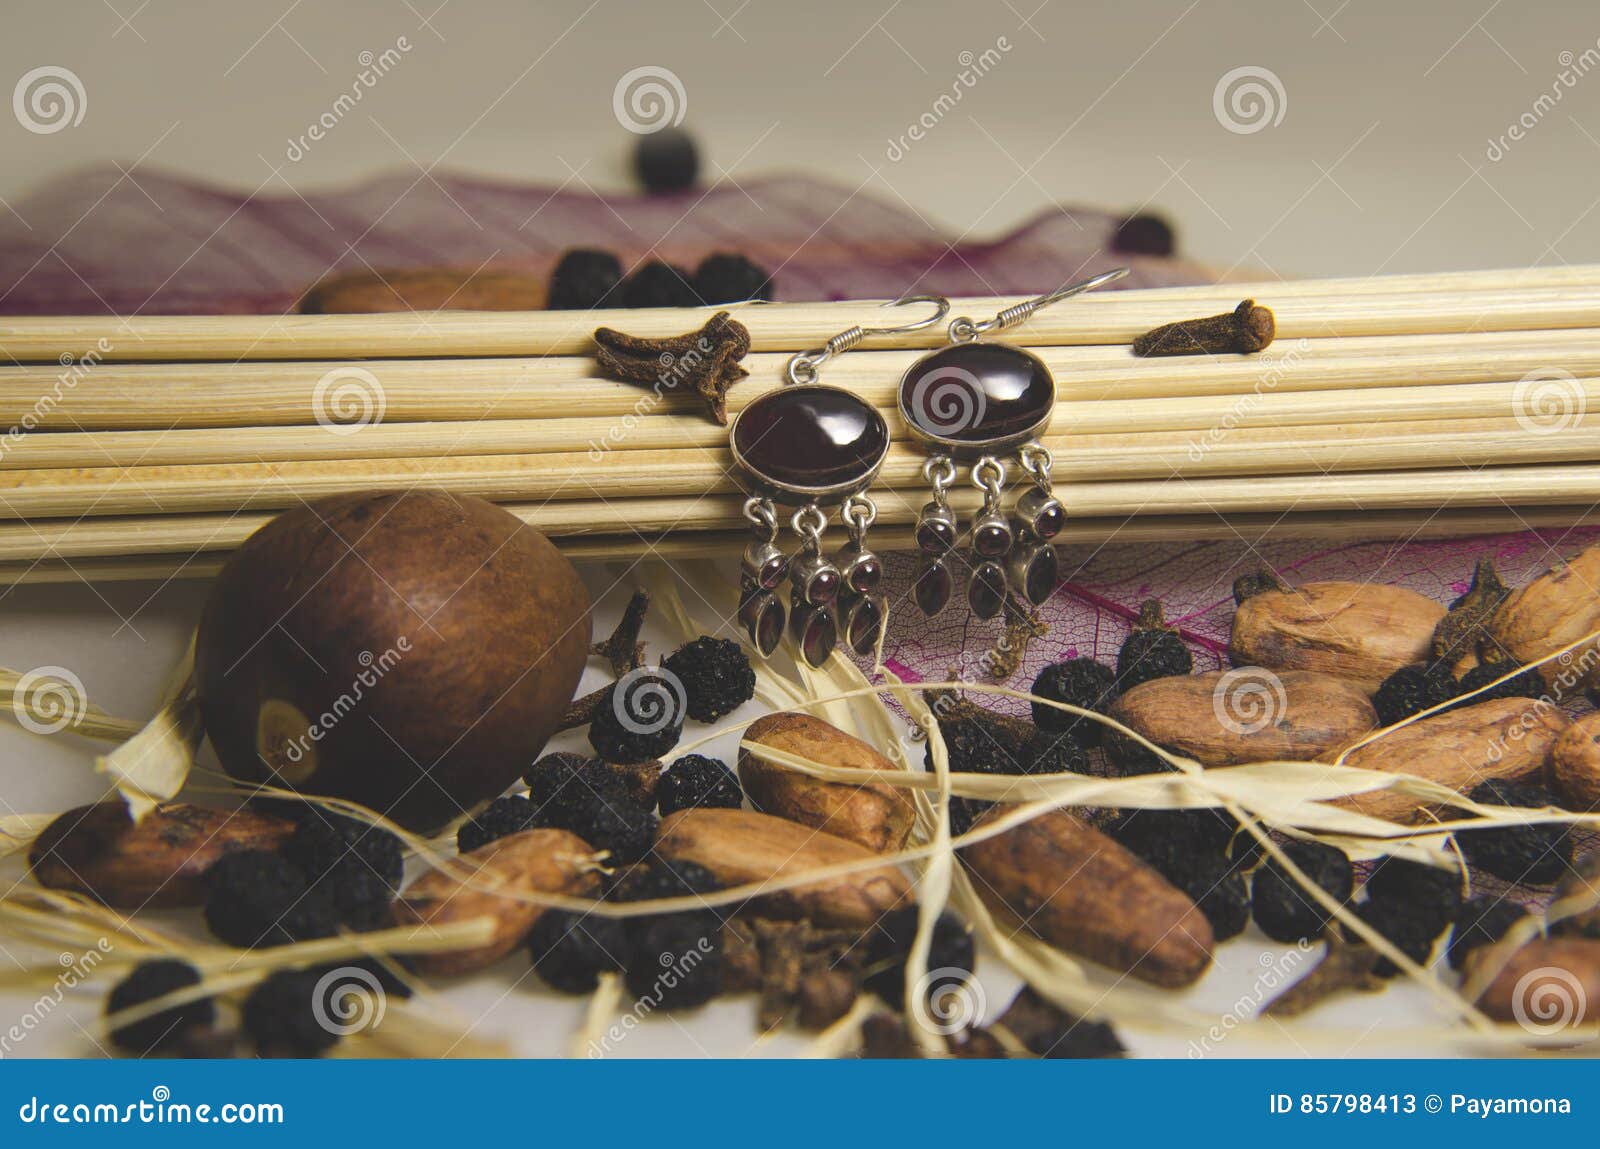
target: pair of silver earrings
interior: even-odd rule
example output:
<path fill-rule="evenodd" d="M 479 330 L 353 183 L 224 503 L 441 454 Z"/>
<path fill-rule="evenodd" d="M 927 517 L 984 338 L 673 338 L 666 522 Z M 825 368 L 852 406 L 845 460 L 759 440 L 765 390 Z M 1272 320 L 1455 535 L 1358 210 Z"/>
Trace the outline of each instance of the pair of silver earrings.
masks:
<path fill-rule="evenodd" d="M 892 305 L 931 304 L 934 314 L 899 327 L 851 328 L 788 361 L 788 385 L 757 398 L 734 417 L 729 446 L 749 494 L 743 510 L 756 535 L 742 557 L 740 622 L 762 655 L 773 653 L 788 626 L 806 663 L 820 667 L 841 640 L 858 656 L 873 653 L 888 615 L 879 592 L 884 564 L 865 543 L 878 509 L 867 492 L 888 454 L 892 432 L 881 412 L 849 390 L 819 382 L 820 366 L 871 336 L 918 332 L 944 320 L 952 305 L 942 296 L 917 294 Z M 1122 278 L 1128 269 L 1117 269 L 1017 304 L 982 322 L 959 316 L 948 324 L 948 344 L 917 359 L 900 378 L 896 408 L 909 434 L 930 452 L 923 469 L 932 493 L 918 518 L 915 535 L 921 558 L 913 593 L 919 608 L 931 616 L 947 606 L 957 580 L 950 564 L 964 536 L 972 552 L 966 597 L 974 615 L 987 619 L 999 614 L 1012 591 L 1038 606 L 1054 590 L 1058 571 L 1051 541 L 1066 524 L 1066 510 L 1051 491 L 1051 453 L 1039 442 L 1054 413 L 1055 383 L 1046 363 L 1027 350 L 983 338 L 1020 324 L 1044 307 Z M 962 463 L 971 463 L 971 480 L 983 493 L 983 504 L 965 537 L 948 496 Z M 1013 458 L 1033 482 L 1008 513 L 1003 504 L 1008 459 Z M 822 538 L 833 506 L 838 506 L 848 541 L 833 559 L 823 553 Z M 778 545 L 780 506 L 787 511 L 800 548 L 790 556 Z M 787 608 L 778 595 L 786 581 L 790 587 Z"/>

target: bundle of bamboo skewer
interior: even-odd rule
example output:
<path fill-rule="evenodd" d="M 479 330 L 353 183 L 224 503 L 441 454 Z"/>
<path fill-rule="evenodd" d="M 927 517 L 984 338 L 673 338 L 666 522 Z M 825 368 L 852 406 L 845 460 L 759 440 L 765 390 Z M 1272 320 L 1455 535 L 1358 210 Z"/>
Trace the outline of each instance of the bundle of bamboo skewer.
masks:
<path fill-rule="evenodd" d="M 501 501 L 579 557 L 705 554 L 746 540 L 724 429 L 708 421 L 697 400 L 602 378 L 592 357 L 592 330 L 605 324 L 642 336 L 678 335 L 701 324 L 713 310 L 224 317 L 32 318 L 0 322 L 0 582 L 206 574 L 277 510 L 335 492 L 436 485 Z M 1074 517 L 1063 542 L 1284 535 L 1363 537 L 1455 533 L 1589 522 L 1600 492 L 1600 425 L 1583 417 L 1600 392 L 1600 266 L 1581 267 L 1103 292 L 1042 311 L 1004 337 L 1041 355 L 1057 378 L 1059 405 L 1049 436 L 1058 488 Z M 895 444 L 873 492 L 880 508 L 879 547 L 900 544 L 925 495 L 920 453 L 892 410 L 900 373 L 944 332 L 873 338 L 827 365 L 823 381 L 851 388 L 887 412 Z M 877 303 L 745 305 L 734 310 L 751 332 L 750 377 L 728 393 L 730 412 L 781 383 L 786 358 L 853 324 L 881 322 Z M 1138 359 L 1126 345 L 1152 326 L 1226 309 L 1249 295 L 1275 311 L 1278 340 L 1259 355 Z M 1016 298 L 957 300 L 952 314 L 990 316 Z"/>

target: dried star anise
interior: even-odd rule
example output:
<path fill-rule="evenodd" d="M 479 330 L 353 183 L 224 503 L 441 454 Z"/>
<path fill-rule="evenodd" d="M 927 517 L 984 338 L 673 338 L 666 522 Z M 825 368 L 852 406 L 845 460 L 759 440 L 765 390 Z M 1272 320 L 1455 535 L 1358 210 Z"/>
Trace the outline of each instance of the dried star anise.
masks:
<path fill-rule="evenodd" d="M 603 371 L 620 380 L 648 385 L 662 393 L 696 393 L 704 400 L 711 418 L 720 425 L 727 425 L 726 394 L 729 388 L 749 374 L 738 364 L 751 348 L 749 331 L 726 311 L 718 312 L 698 330 L 666 338 L 640 338 L 604 326 L 594 332 L 597 360 Z"/>

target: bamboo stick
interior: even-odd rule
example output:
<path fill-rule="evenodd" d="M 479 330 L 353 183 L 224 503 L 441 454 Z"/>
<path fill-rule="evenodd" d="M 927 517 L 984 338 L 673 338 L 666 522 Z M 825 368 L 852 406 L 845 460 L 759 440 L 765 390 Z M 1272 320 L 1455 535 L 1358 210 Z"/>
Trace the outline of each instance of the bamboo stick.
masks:
<path fill-rule="evenodd" d="M 319 461 L 0 472 L 0 520 L 278 509 L 336 494 L 426 485 L 503 501 L 600 499 L 617 502 L 668 495 L 733 494 L 740 489 L 728 452 L 722 442 L 680 449 L 351 459 Z M 1463 420 L 1433 419 L 1366 424 L 1358 420 L 1278 427 L 1264 397 L 1256 409 L 1240 409 L 1234 427 L 1228 410 L 1211 410 L 1185 427 L 1176 403 L 1150 410 L 1151 419 L 1179 425 L 1177 429 L 1049 436 L 1043 441 L 1055 455 L 1058 482 L 1099 484 L 1135 480 L 1588 462 L 1600 459 L 1600 420 L 1546 428 L 1511 417 Z M 921 490 L 924 453 L 913 444 L 895 443 L 873 490 Z M 1123 424 L 1130 404 L 1099 404 Z M 1360 412 L 1378 419 L 1401 405 Z M 1327 403 L 1334 419 L 1349 408 Z M 453 425 L 444 425 L 441 443 L 447 442 Z M 1591 391 L 1600 406 L 1600 380 Z M 1073 411 L 1059 423 L 1074 424 Z M 1458 406 L 1474 409 L 1469 397 Z"/>
<path fill-rule="evenodd" d="M 1341 513 L 1352 519 L 1352 532 L 1360 533 L 1360 518 L 1375 511 L 1436 511 L 1442 508 L 1538 507 L 1600 503 L 1600 465 L 1541 465 L 1537 466 L 1317 475 L 1066 483 L 1057 490 L 1074 514 L 1100 519 L 1141 516 Z M 232 549 L 271 518 L 266 513 L 232 513 L 21 521 L 0 524 L 0 561 L 187 553 Z M 740 495 L 701 495 L 619 500 L 592 499 L 507 504 L 508 509 L 553 538 L 634 535 L 640 552 L 664 536 L 680 532 L 725 531 L 742 520 Z M 875 494 L 884 526 L 912 523 L 925 497 L 917 491 L 877 490 Z M 977 490 L 953 491 L 952 504 L 968 518 L 979 504 Z"/>
<path fill-rule="evenodd" d="M 667 336 L 695 328 L 718 309 L 695 308 L 580 312 L 447 312 L 338 315 L 134 317 L 20 317 L 0 323 L 0 353 L 17 362 L 61 362 L 63 356 L 100 361 L 208 360 L 562 355 L 583 354 L 597 325 L 619 326 L 641 336 Z M 1303 281 L 1293 290 L 1262 286 L 1259 298 L 1276 312 L 1279 338 L 1544 329 L 1590 326 L 1600 315 L 1600 283 L 1542 280 L 1523 273 L 1514 283 L 1551 282 L 1554 286 L 1477 285 L 1474 290 L 1451 291 L 1444 276 L 1408 292 L 1353 292 L 1348 281 Z M 1087 295 L 1037 314 L 1022 327 L 1028 345 L 1126 344 L 1143 331 L 1240 298 L 1241 285 L 1210 285 L 1202 288 L 1170 289 L 1153 299 L 1133 290 Z M 750 328 L 754 349 L 792 351 L 814 346 L 853 324 L 875 326 L 885 323 L 885 309 L 870 300 L 845 303 L 738 305 L 738 316 Z M 939 325 L 914 334 L 874 337 L 869 346 L 929 347 L 944 340 Z M 953 313 L 986 317 L 1026 297 L 958 299 Z"/>
<path fill-rule="evenodd" d="M 1220 541 L 1250 546 L 1277 539 L 1344 541 L 1439 538 L 1531 530 L 1563 530 L 1600 523 L 1600 506 L 1589 503 L 1568 506 L 1455 508 L 1432 511 L 1369 512 L 1357 518 L 1341 513 L 1294 513 L 1072 518 L 1059 541 L 1063 547 Z M 0 586 L 86 582 L 196 580 L 214 578 L 226 560 L 227 550 L 198 553 L 0 561 Z M 750 540 L 747 531 L 683 533 L 661 538 L 644 551 L 636 534 L 561 539 L 560 550 L 575 562 L 631 561 L 646 557 L 675 561 L 735 556 Z M 911 549 L 914 545 L 909 528 L 892 527 L 872 532 L 873 546 L 884 551 Z"/>
<path fill-rule="evenodd" d="M 400 360 L 354 365 L 325 361 L 306 363 L 104 365 L 80 371 L 27 367 L 0 367 L 0 460 L 10 466 L 12 457 L 49 449 L 47 437 L 26 433 L 35 428 L 62 435 L 89 430 L 173 430 L 230 427 L 306 426 L 330 458 L 346 453 L 316 418 L 339 413 L 338 388 L 350 384 L 348 418 L 379 415 L 383 423 L 580 418 L 634 421 L 691 412 L 701 423 L 699 401 L 598 377 L 591 358 L 560 357 L 546 359 Z M 1509 381 L 1552 369 L 1600 378 L 1600 330 L 1570 330 L 1283 340 L 1254 356 L 1139 360 L 1120 347 L 1037 348 L 1057 379 L 1060 402 L 1147 399 Z M 852 389 L 880 408 L 892 407 L 898 378 L 921 351 L 856 351 L 827 365 L 826 381 Z M 729 391 L 733 412 L 781 384 L 785 355 L 774 353 L 747 357 L 751 377 Z M 208 458 L 181 458 L 183 440 L 154 436 L 128 444 L 136 458 L 154 444 L 171 445 L 174 458 L 150 457 L 147 462 L 201 462 Z M 227 451 L 232 438 L 190 436 L 216 451 Z M 252 458 L 245 448 L 224 458 Z M 95 462 L 127 462 L 103 456 Z"/>

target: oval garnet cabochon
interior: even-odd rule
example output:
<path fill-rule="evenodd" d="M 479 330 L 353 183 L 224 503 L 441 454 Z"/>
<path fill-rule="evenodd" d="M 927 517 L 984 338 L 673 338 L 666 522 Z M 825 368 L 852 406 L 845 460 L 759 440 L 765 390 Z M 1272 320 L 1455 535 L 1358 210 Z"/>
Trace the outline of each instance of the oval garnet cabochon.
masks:
<path fill-rule="evenodd" d="M 832 386 L 806 385 L 782 388 L 759 397 L 739 414 L 730 439 L 736 456 L 747 471 L 766 485 L 820 495 L 851 490 L 867 484 L 885 458 L 890 443 L 887 423 L 876 409 L 852 393 Z"/>
<path fill-rule="evenodd" d="M 898 406 L 909 427 L 920 436 L 960 448 L 979 449 L 1040 434 L 1049 421 L 1055 401 L 1055 383 L 1046 365 L 1036 355 L 1006 344 L 973 342 L 948 346 L 915 361 L 900 383 Z"/>

